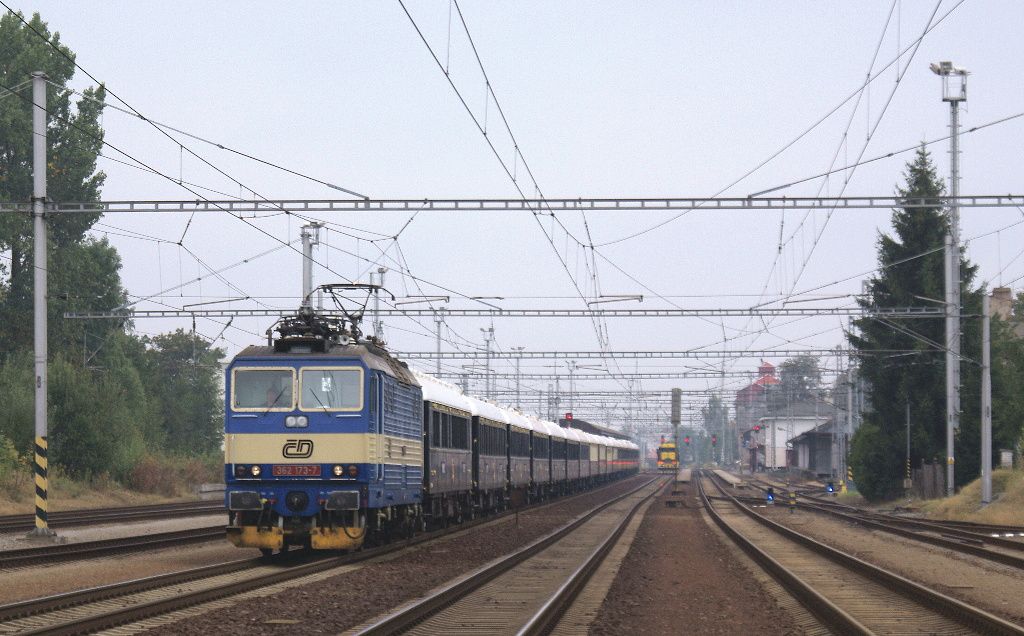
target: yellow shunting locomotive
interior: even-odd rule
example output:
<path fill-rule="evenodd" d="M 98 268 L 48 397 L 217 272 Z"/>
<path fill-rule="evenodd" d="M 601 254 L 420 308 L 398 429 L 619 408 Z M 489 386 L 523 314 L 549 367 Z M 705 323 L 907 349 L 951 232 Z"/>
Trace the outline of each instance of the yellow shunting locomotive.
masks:
<path fill-rule="evenodd" d="M 668 441 L 662 436 L 657 452 L 657 467 L 659 471 L 670 472 L 676 472 L 679 468 L 679 459 L 676 445 L 674 441 Z"/>

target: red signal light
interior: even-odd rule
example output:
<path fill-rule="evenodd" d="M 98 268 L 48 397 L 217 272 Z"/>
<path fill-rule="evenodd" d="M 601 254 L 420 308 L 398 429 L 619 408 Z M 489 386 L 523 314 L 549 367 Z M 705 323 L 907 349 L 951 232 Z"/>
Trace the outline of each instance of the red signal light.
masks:
<path fill-rule="evenodd" d="M 689 436 L 685 436 L 684 439 L 685 444 L 689 445 L 691 440 Z"/>
<path fill-rule="evenodd" d="M 754 432 L 759 432 L 761 428 L 760 425 L 755 425 L 753 428 Z"/>
<path fill-rule="evenodd" d="M 717 443 L 717 435 L 712 435 L 712 440 L 711 438 L 712 444 L 714 447 Z"/>

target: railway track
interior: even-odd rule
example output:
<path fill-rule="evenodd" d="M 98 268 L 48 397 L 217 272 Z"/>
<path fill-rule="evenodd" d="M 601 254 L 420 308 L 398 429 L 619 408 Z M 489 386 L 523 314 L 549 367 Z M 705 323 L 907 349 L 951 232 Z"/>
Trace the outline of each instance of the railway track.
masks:
<path fill-rule="evenodd" d="M 711 499 L 704 490 L 704 477 L 696 481 L 705 508 L 718 527 L 773 576 L 831 630 L 846 634 L 899 633 L 964 634 L 1024 634 L 1024 628 L 833 548 L 768 519 L 730 495 L 714 480 L 710 481 L 723 497 Z"/>
<path fill-rule="evenodd" d="M 570 607 L 576 596 L 613 546 L 641 505 L 656 494 L 666 483 L 665 478 L 654 479 L 623 495 L 598 507 L 556 531 L 509 555 L 496 560 L 417 601 L 355 631 L 364 636 L 405 633 L 414 634 L 502 633 L 543 634 L 551 630 Z"/>
<path fill-rule="evenodd" d="M 294 550 L 282 559 L 244 559 L 47 597 L 0 606 L 0 634 L 83 634 L 111 628 L 163 615 L 243 593 L 325 573 L 334 576 L 345 568 L 429 541 L 500 520 L 513 512 L 507 512 L 499 515 L 477 519 L 460 525 L 427 533 L 407 540 L 343 555 L 330 556 Z M 564 503 L 564 499 L 529 507 L 535 510 Z"/>
<path fill-rule="evenodd" d="M 975 524 L 946 523 L 941 521 L 926 521 L 867 511 L 815 498 L 810 501 L 805 497 L 797 501 L 797 507 L 839 518 L 866 528 L 877 530 L 1010 566 L 1024 569 L 1024 542 L 1018 539 L 1024 535 L 1024 529 L 1012 527 Z M 782 506 L 786 503 L 779 494 L 777 500 Z M 751 483 L 755 488 L 764 489 L 764 487 Z"/>
<path fill-rule="evenodd" d="M 221 513 L 226 512 L 222 501 L 199 501 L 191 502 L 127 507 L 107 509 L 91 509 L 56 512 L 51 512 L 48 516 L 50 525 L 56 528 L 85 525 L 156 519 L 162 519 Z M 34 514 L 19 514 L 0 516 L 0 533 L 29 531 L 34 528 Z"/>
<path fill-rule="evenodd" d="M 0 551 L 0 570 L 92 558 L 104 557 L 117 554 L 154 550 L 216 540 L 225 540 L 224 525 L 206 527 L 128 537 L 64 544 L 55 544 L 37 547 Z"/>

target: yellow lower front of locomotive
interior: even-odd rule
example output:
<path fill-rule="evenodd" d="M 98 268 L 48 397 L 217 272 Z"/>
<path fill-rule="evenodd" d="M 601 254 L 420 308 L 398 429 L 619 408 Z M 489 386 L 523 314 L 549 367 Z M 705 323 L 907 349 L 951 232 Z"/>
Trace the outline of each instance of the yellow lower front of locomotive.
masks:
<path fill-rule="evenodd" d="M 367 530 L 362 527 L 315 527 L 311 529 L 295 530 L 274 526 L 269 527 L 251 526 L 229 526 L 226 530 L 228 540 L 236 547 L 278 551 L 284 550 L 287 545 L 307 545 L 316 550 L 355 550 L 362 546 Z"/>

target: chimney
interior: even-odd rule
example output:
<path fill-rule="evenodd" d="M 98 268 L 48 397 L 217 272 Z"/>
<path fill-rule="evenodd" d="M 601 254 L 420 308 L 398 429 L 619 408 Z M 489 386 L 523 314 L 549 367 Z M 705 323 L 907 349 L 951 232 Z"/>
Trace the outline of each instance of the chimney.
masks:
<path fill-rule="evenodd" d="M 1005 320 L 1010 318 L 1012 313 L 1012 293 L 1010 287 L 997 287 L 992 290 L 991 297 L 991 308 L 992 314 Z"/>

